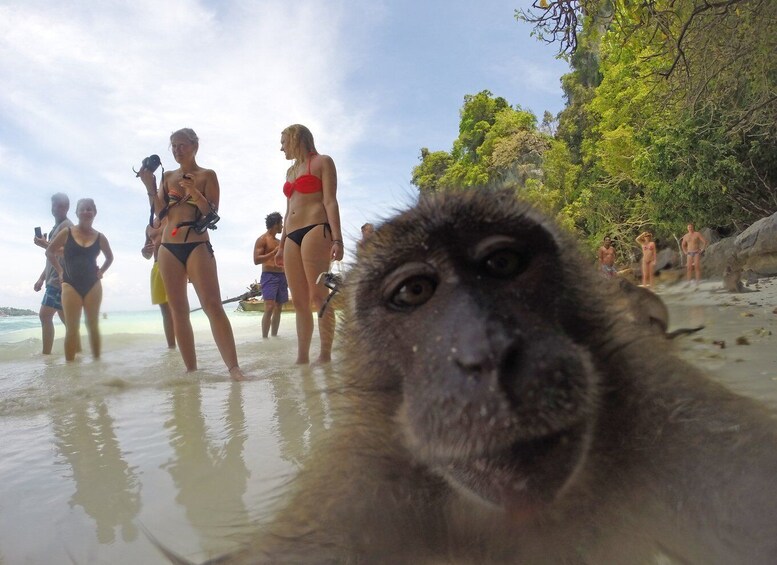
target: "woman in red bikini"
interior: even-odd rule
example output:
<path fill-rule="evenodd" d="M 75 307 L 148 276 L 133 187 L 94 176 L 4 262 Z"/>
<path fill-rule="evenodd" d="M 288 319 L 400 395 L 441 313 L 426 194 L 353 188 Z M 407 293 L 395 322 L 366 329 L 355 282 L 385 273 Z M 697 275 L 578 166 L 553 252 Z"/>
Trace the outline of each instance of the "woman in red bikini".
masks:
<path fill-rule="evenodd" d="M 158 257 L 159 270 L 162 276 L 173 320 L 175 337 L 187 371 L 197 370 L 197 363 L 187 291 L 187 281 L 191 281 L 204 311 L 208 317 L 215 342 L 232 378 L 237 381 L 245 379 L 238 363 L 232 327 L 222 305 L 216 264 L 207 229 L 197 230 L 195 224 L 218 209 L 220 192 L 217 176 L 213 170 L 202 168 L 196 162 L 195 157 L 198 150 L 198 137 L 192 129 L 184 128 L 173 133 L 170 138 L 173 157 L 180 166 L 177 170 L 163 172 L 159 190 L 153 172 L 143 167 L 138 174 L 146 187 L 151 202 L 157 215 L 168 219 L 163 231 Z"/>
<path fill-rule="evenodd" d="M 307 364 L 314 326 L 313 310 L 320 311 L 328 296 L 330 290 L 322 283 L 317 283 L 320 274 L 329 271 L 331 261 L 343 259 L 343 246 L 338 203 L 336 198 L 337 180 L 335 164 L 329 156 L 320 154 L 316 151 L 312 134 L 305 126 L 295 124 L 284 129 L 281 136 L 281 149 L 287 160 L 294 160 L 287 173 L 287 180 L 283 188 L 287 201 L 287 209 L 275 262 L 284 267 L 296 312 L 296 322 L 298 341 L 297 364 Z M 319 321 L 319 331 L 321 346 L 318 362 L 330 362 L 335 326 L 334 310 L 327 307 Z"/>

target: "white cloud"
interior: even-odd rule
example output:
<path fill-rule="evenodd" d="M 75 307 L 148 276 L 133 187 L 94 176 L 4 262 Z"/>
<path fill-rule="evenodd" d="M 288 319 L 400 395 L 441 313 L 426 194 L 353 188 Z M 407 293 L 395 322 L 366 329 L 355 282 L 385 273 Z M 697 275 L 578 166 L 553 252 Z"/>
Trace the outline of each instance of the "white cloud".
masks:
<path fill-rule="evenodd" d="M 523 106 L 523 101 L 503 91 L 558 93 L 558 74 L 542 72 L 552 54 L 542 60 L 520 59 L 487 43 L 491 36 L 515 40 L 521 32 L 513 28 L 511 0 L 478 5 L 475 20 L 469 0 L 435 0 L 421 9 L 410 1 L 363 3 L 356 0 L 199 0 L 120 0 L 57 2 L 50 0 L 0 0 L 0 195 L 5 205 L 0 211 L 5 233 L 0 249 L 4 264 L 14 266 L 0 281 L 0 306 L 36 307 L 41 297 L 30 290 L 42 267 L 42 252 L 30 243 L 33 226 L 51 227 L 50 194 L 67 191 L 73 203 L 85 195 L 95 198 L 99 212 L 94 226 L 108 236 L 117 259 L 105 279 L 105 309 L 148 308 L 148 264 L 138 254 L 148 213 L 145 192 L 130 169 L 151 153 L 159 153 L 166 168 L 176 168 L 167 146 L 171 131 L 192 126 L 200 137 L 199 164 L 217 171 L 222 193 L 218 230 L 212 233 L 223 293 L 243 289 L 259 272 L 250 259 L 253 242 L 264 230 L 264 218 L 270 211 L 286 211 L 281 189 L 288 164 L 279 151 L 280 130 L 292 123 L 306 123 L 314 133 L 319 151 L 332 155 L 337 163 L 343 232 L 351 248 L 363 221 L 376 221 L 416 196 L 409 180 L 421 146 L 449 149 L 458 128 L 458 107 L 465 94 L 487 88 Z M 456 56 L 462 52 L 460 35 L 445 30 L 479 26 L 469 69 Z"/>
<path fill-rule="evenodd" d="M 349 71 L 348 51 L 343 44 L 342 13 L 320 2 L 230 2 L 207 4 L 181 0 L 174 2 L 110 2 L 75 6 L 38 2 L 0 6 L 0 82 L 0 109 L 7 128 L 0 134 L 1 160 L 12 172 L 0 185 L 3 194 L 23 190 L 33 195 L 38 210 L 26 209 L 23 217 L 11 218 L 12 229 L 25 234 L 13 256 L 37 276 L 40 261 L 30 260 L 28 226 L 50 223 L 47 200 L 52 192 L 64 189 L 74 201 L 89 194 L 95 198 L 99 211 L 95 226 L 107 234 L 118 258 L 111 271 L 134 281 L 145 268 L 138 252 L 147 211 L 142 187 L 129 169 L 150 153 L 158 153 L 167 167 L 176 166 L 167 148 L 169 133 L 181 127 L 194 127 L 201 139 L 198 162 L 217 171 L 222 187 L 222 220 L 213 241 L 221 243 L 219 267 L 223 277 L 245 286 L 242 276 L 253 281 L 249 246 L 264 228 L 264 216 L 272 210 L 286 210 L 281 188 L 287 164 L 278 150 L 281 128 L 300 121 L 320 133 L 318 145 L 345 154 L 361 133 L 358 127 L 342 128 L 355 117 L 347 110 L 343 82 Z M 27 273 L 23 284 L 11 283 L 0 290 L 0 302 L 18 300 L 20 290 L 29 288 Z M 130 308 L 147 304 L 145 293 L 122 298 Z M 112 277 L 105 278 L 106 302 L 110 301 Z M 244 258 L 225 251 L 248 247 Z"/>

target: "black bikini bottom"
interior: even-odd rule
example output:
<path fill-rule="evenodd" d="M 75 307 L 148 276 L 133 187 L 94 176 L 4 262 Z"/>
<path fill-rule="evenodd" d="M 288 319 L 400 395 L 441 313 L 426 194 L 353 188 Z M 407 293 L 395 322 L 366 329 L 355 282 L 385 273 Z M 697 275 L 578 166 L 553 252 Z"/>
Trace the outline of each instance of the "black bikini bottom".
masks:
<path fill-rule="evenodd" d="M 322 225 L 324 226 L 323 233 L 325 238 L 328 229 L 331 237 L 331 226 L 327 223 L 321 223 L 319 224 L 314 224 L 295 230 L 292 232 L 287 234 L 287 238 L 295 242 L 299 246 L 301 247 L 302 241 L 309 231 L 318 226 Z"/>
<path fill-rule="evenodd" d="M 208 250 L 213 257 L 213 249 L 210 241 L 197 241 L 199 242 L 177 243 L 162 243 L 161 245 L 169 251 L 185 266 L 186 266 L 189 257 L 195 248 L 201 244 L 206 244 Z"/>

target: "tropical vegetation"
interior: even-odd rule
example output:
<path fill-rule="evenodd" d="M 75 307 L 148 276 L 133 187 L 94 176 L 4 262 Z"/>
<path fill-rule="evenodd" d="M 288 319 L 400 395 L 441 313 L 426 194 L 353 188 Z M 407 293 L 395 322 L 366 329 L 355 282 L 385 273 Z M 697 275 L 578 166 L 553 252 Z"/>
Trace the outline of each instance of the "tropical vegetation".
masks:
<path fill-rule="evenodd" d="M 777 2 L 771 0 L 536 0 L 529 10 L 516 10 L 516 17 L 532 23 L 538 39 L 555 44 L 572 69 L 560 81 L 567 105 L 556 117 L 546 112 L 541 121 L 532 113 L 486 90 L 463 98 L 459 134 L 450 151 L 421 150 L 420 163 L 413 170 L 412 181 L 421 192 L 449 189 L 463 190 L 494 185 L 509 186 L 596 246 L 607 233 L 630 249 L 636 235 L 647 228 L 667 244 L 684 231 L 688 221 L 730 234 L 777 210 Z"/>

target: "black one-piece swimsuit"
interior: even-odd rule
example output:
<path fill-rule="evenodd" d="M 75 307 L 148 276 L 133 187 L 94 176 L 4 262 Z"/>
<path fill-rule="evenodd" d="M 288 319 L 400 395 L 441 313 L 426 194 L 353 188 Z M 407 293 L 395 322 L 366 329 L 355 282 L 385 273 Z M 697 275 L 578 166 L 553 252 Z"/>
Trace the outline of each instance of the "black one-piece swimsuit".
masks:
<path fill-rule="evenodd" d="M 64 259 L 63 282 L 70 285 L 84 298 L 98 280 L 97 274 L 98 270 L 96 259 L 100 252 L 100 232 L 93 244 L 85 247 L 78 244 L 75 240 L 69 227 L 68 236 L 64 246 Z"/>

